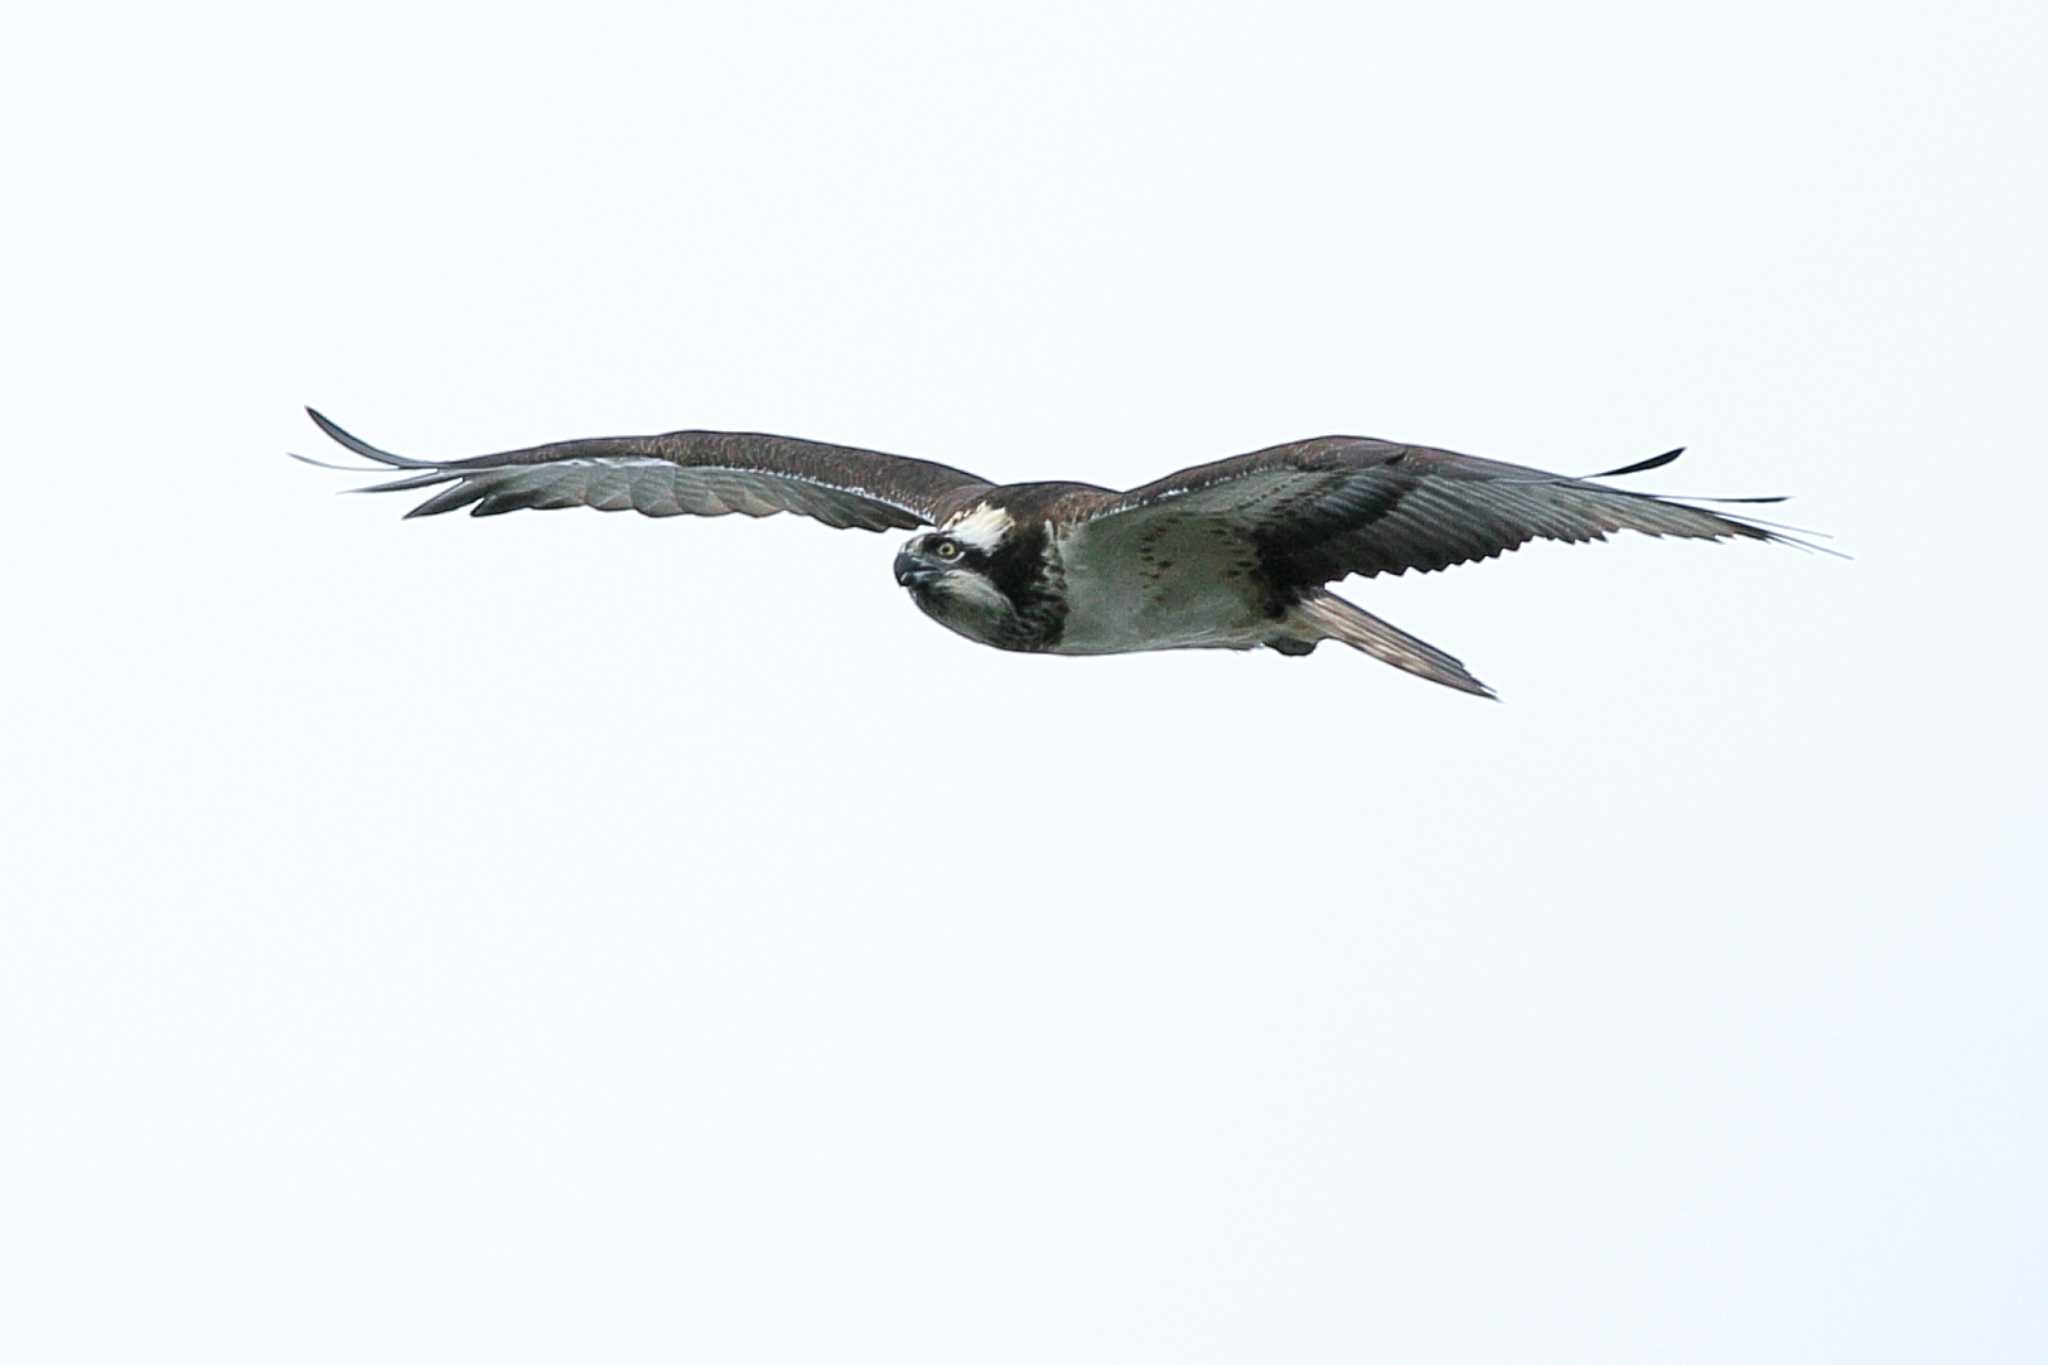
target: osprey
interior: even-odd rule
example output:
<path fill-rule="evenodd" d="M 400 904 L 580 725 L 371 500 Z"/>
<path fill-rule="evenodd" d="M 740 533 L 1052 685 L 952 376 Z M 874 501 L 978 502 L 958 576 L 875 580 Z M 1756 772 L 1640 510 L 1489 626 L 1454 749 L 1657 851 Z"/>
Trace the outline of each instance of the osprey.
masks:
<path fill-rule="evenodd" d="M 894 559 L 894 578 L 929 617 L 969 639 L 1010 651 L 1079 655 L 1190 648 L 1269 649 L 1297 657 L 1332 639 L 1431 681 L 1484 697 L 1495 695 L 1455 658 L 1326 590 L 1347 575 L 1399 574 L 1492 558 L 1536 538 L 1583 543 L 1625 528 L 1651 535 L 1806 544 L 1759 521 L 1591 482 L 1664 466 L 1679 450 L 1592 476 L 1568 477 L 1444 450 L 1355 436 L 1315 437 L 1192 468 L 1122 493 L 1075 481 L 999 485 L 944 464 L 770 434 L 686 431 L 653 436 L 580 439 L 446 462 L 406 458 L 368 445 L 309 408 L 311 419 L 341 446 L 406 476 L 356 491 L 385 492 L 443 487 L 405 514 L 415 518 L 470 507 L 473 516 L 580 506 L 652 516 L 798 513 L 837 528 L 925 530 L 906 541 Z M 1777 497 L 1701 501 L 1775 503 Z"/>

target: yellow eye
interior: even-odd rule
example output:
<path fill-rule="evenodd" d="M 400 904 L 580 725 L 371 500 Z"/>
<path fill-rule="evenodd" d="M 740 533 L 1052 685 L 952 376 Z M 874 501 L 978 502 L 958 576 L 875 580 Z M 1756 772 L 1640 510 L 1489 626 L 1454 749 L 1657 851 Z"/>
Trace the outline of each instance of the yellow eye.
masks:
<path fill-rule="evenodd" d="M 960 547 L 955 541 L 948 539 L 941 539 L 932 546 L 932 553 L 939 559 L 949 561 L 958 558 L 961 552 Z"/>

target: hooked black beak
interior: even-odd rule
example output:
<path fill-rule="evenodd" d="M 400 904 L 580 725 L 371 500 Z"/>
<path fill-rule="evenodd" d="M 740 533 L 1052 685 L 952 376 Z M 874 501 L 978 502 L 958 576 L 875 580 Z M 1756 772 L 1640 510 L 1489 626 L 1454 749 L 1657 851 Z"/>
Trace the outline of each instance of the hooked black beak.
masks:
<path fill-rule="evenodd" d="M 921 586 L 935 576 L 935 571 L 917 559 L 906 550 L 899 552 L 894 561 L 894 575 L 899 586 L 914 588 Z"/>

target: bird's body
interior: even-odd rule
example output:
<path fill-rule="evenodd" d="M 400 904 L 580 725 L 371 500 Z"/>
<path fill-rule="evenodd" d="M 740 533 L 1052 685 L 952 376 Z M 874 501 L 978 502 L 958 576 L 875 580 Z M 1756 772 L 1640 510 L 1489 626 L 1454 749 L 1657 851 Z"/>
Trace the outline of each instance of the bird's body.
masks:
<path fill-rule="evenodd" d="M 527 508 L 586 506 L 656 515 L 796 512 L 834 526 L 875 530 L 932 527 L 908 540 L 895 559 L 895 577 L 927 615 L 968 639 L 1017 652 L 1088 655 L 1176 649 L 1269 649 L 1297 656 L 1332 638 L 1433 681 L 1480 695 L 1492 695 L 1457 660 L 1328 592 L 1325 585 L 1347 575 L 1428 570 L 1501 554 L 1537 537 L 1582 542 L 1625 528 L 1659 536 L 1792 540 L 1752 520 L 1600 483 L 1428 448 L 1357 437 L 1317 437 L 1182 471 L 1124 493 L 1070 481 L 997 485 L 948 466 L 847 447 L 748 433 L 679 432 L 661 436 L 579 440 L 450 462 L 412 460 L 370 447 L 314 413 L 320 426 L 348 449 L 408 474 L 365 492 L 443 487 L 407 515 L 430 515 L 466 506 L 477 516 Z M 1675 451 L 1594 478 L 1638 472 L 1676 459 Z"/>
<path fill-rule="evenodd" d="M 959 543 L 968 567 L 987 564 L 986 575 L 904 576 L 920 606 L 941 623 L 978 642 L 1016 651 L 1085 655 L 1193 648 L 1256 648 L 1275 635 L 1276 605 L 1270 588 L 1256 577 L 1257 549 L 1244 534 L 1217 519 L 1099 520 L 1090 515 L 1111 492 L 1083 486 L 1038 484 L 1001 488 L 938 528 L 933 536 Z M 991 595 L 977 591 L 984 582 L 998 591 Z"/>
<path fill-rule="evenodd" d="M 1142 520 L 1109 518 L 1074 522 L 1053 537 L 1053 558 L 1062 568 L 1068 588 L 1069 614 L 1057 652 L 1081 654 L 1113 653 L 1136 649 L 1253 648 L 1273 635 L 1275 601 L 1269 588 L 1258 579 L 1256 546 L 1243 533 L 1221 520 L 1168 518 L 1147 526 Z"/>

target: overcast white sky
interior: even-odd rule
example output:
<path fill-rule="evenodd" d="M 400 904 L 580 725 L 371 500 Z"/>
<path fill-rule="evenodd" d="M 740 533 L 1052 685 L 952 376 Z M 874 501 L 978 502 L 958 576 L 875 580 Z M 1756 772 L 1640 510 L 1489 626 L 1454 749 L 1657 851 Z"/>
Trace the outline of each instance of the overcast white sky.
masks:
<path fill-rule="evenodd" d="M 12 1360 L 1366 1361 L 2035 1361 L 2048 1354 L 2048 1112 L 2041 602 L 2044 26 L 2039 5 L 1177 5 L 847 6 L 113 8 L 15 22 L 7 56 L 9 417 L 0 932 L 0 1353 Z M 1643 486 L 1686 494 L 1794 493 L 1788 519 L 1835 533 L 1856 560 L 1628 538 L 1346 591 L 1468 662 L 1504 705 L 1428 686 L 1350 652 L 1045 659 L 977 649 L 922 619 L 889 579 L 895 541 L 785 519 L 657 522 L 584 512 L 420 521 L 282 453 L 327 454 L 302 402 L 401 452 L 455 456 L 573 436 L 715 426 L 774 430 L 939 458 L 993 476 L 1138 484 L 1179 466 L 1320 432 L 1370 433 L 1578 472 L 1691 446 Z"/>

